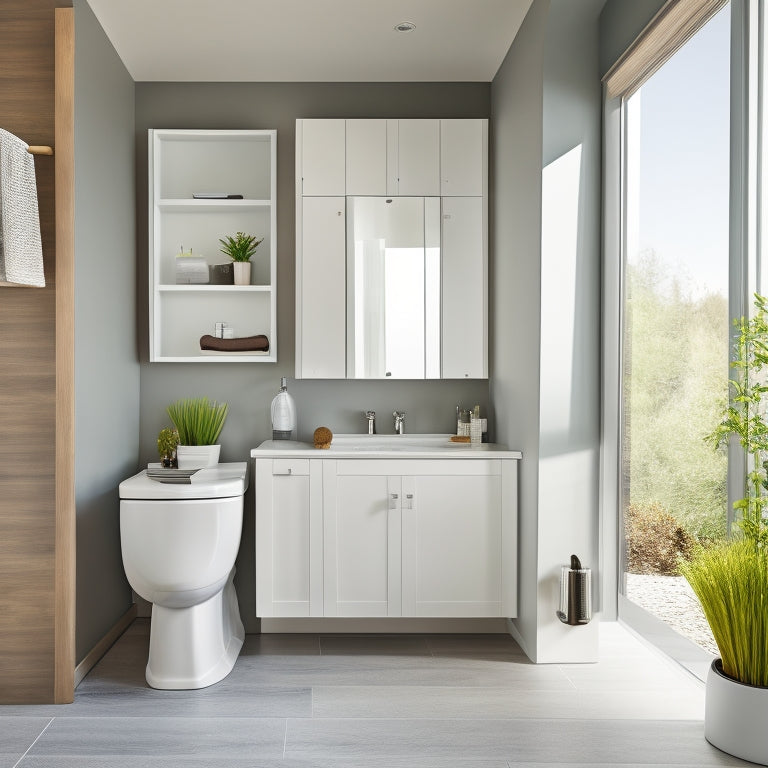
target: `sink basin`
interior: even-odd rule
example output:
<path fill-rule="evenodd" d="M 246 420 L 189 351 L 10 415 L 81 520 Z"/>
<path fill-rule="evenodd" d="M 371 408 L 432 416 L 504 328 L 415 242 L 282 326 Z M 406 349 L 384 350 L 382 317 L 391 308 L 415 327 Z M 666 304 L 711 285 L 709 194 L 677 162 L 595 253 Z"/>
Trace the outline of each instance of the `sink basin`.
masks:
<path fill-rule="evenodd" d="M 374 435 L 360 434 L 335 434 L 330 450 L 372 452 L 411 451 L 441 448 L 457 444 L 451 443 L 449 434 Z"/>

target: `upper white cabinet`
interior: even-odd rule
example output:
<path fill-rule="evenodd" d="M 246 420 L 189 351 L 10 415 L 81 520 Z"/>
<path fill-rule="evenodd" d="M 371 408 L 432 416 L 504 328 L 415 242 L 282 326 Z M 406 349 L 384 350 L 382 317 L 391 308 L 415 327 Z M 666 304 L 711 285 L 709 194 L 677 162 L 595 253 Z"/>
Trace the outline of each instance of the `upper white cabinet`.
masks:
<path fill-rule="evenodd" d="M 402 119 L 389 121 L 388 143 L 390 172 L 390 182 L 388 186 L 387 194 L 404 196 L 440 196 L 440 119 Z"/>
<path fill-rule="evenodd" d="M 387 155 L 386 151 L 387 131 L 387 121 L 383 119 L 346 119 L 346 190 L 345 195 L 373 195 L 382 196 L 387 194 Z"/>
<path fill-rule="evenodd" d="M 191 130 L 149 129 L 149 252 L 150 362 L 276 362 L 276 132 L 272 130 Z M 263 239 L 251 261 L 251 285 L 218 284 L 209 267 L 230 263 L 229 257 L 221 253 L 219 239 L 242 231 Z M 217 322 L 227 322 L 237 338 L 265 334 L 269 340 L 269 352 L 205 353 L 200 350 L 200 337 L 214 334 Z M 194 278 L 179 276 L 178 254 L 191 252 L 201 258 Z"/>
<path fill-rule="evenodd" d="M 487 235 L 487 119 L 309 119 L 296 121 L 297 378 L 487 378 L 487 282 L 488 278 Z M 398 213 L 407 199 L 422 207 L 424 230 L 419 238 L 388 231 L 389 223 L 405 220 Z M 405 345 L 389 333 L 396 323 L 400 322 L 409 340 Z M 413 323 L 406 309 L 422 319 Z M 432 211 L 440 225 L 430 224 Z"/>
<path fill-rule="evenodd" d="M 445 196 L 482 196 L 486 195 L 487 143 L 487 132 L 485 122 L 481 120 L 463 119 L 442 119 L 440 129 L 440 195 Z"/>
<path fill-rule="evenodd" d="M 301 127 L 297 124 L 296 148 L 297 152 L 297 180 L 301 182 L 300 194 L 307 196 L 337 196 L 346 194 L 345 147 L 345 119 L 308 119 L 300 121 Z"/>

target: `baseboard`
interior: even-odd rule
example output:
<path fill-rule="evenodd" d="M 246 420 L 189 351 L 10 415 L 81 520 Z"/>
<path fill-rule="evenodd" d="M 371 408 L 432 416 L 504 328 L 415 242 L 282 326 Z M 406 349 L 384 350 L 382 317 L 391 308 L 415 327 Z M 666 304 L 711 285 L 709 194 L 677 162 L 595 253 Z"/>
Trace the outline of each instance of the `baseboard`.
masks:
<path fill-rule="evenodd" d="M 76 688 L 85 677 L 98 662 L 125 631 L 135 619 L 137 615 L 137 608 L 134 603 L 92 649 L 76 667 L 75 671 L 74 684 Z"/>
<path fill-rule="evenodd" d="M 506 624 L 504 618 L 403 618 L 399 617 L 377 618 L 358 618 L 319 617 L 315 618 L 261 618 L 261 630 L 262 634 L 279 633 L 315 633 L 326 634 L 349 633 L 438 633 L 507 633 Z"/>

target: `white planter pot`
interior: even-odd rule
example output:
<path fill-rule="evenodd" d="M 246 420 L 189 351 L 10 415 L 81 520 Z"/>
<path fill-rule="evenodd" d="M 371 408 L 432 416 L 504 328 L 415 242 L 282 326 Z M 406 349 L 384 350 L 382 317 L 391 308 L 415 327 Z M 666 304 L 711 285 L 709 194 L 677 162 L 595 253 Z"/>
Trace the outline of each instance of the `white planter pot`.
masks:
<path fill-rule="evenodd" d="M 233 262 L 234 272 L 234 285 L 250 285 L 251 262 Z"/>
<path fill-rule="evenodd" d="M 177 451 L 178 469 L 195 469 L 208 467 L 217 465 L 219 463 L 220 449 L 220 445 L 191 446 L 183 445 L 177 445 Z"/>
<path fill-rule="evenodd" d="M 768 688 L 757 687 L 744 684 L 727 677 L 722 673 L 720 660 L 716 658 L 709 669 L 706 685 L 705 716 L 705 738 L 718 749 L 739 758 L 763 765 L 768 765 Z"/>

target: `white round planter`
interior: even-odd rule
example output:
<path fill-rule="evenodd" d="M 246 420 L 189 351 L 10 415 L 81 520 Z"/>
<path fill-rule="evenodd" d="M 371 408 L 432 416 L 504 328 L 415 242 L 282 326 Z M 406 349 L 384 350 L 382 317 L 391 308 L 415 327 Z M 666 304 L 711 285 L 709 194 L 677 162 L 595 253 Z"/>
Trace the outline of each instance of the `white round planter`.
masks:
<path fill-rule="evenodd" d="M 739 758 L 763 765 L 768 765 L 768 688 L 750 686 L 731 679 L 723 674 L 720 660 L 716 658 L 709 669 L 706 685 L 705 716 L 705 738 L 718 749 Z"/>
<path fill-rule="evenodd" d="M 181 445 L 177 445 L 177 451 L 178 469 L 198 469 L 217 465 L 219 463 L 220 449 L 220 445 L 193 446 Z"/>
<path fill-rule="evenodd" d="M 233 262 L 234 274 L 234 284 L 242 286 L 245 285 L 250 285 L 251 273 L 251 262 Z"/>

